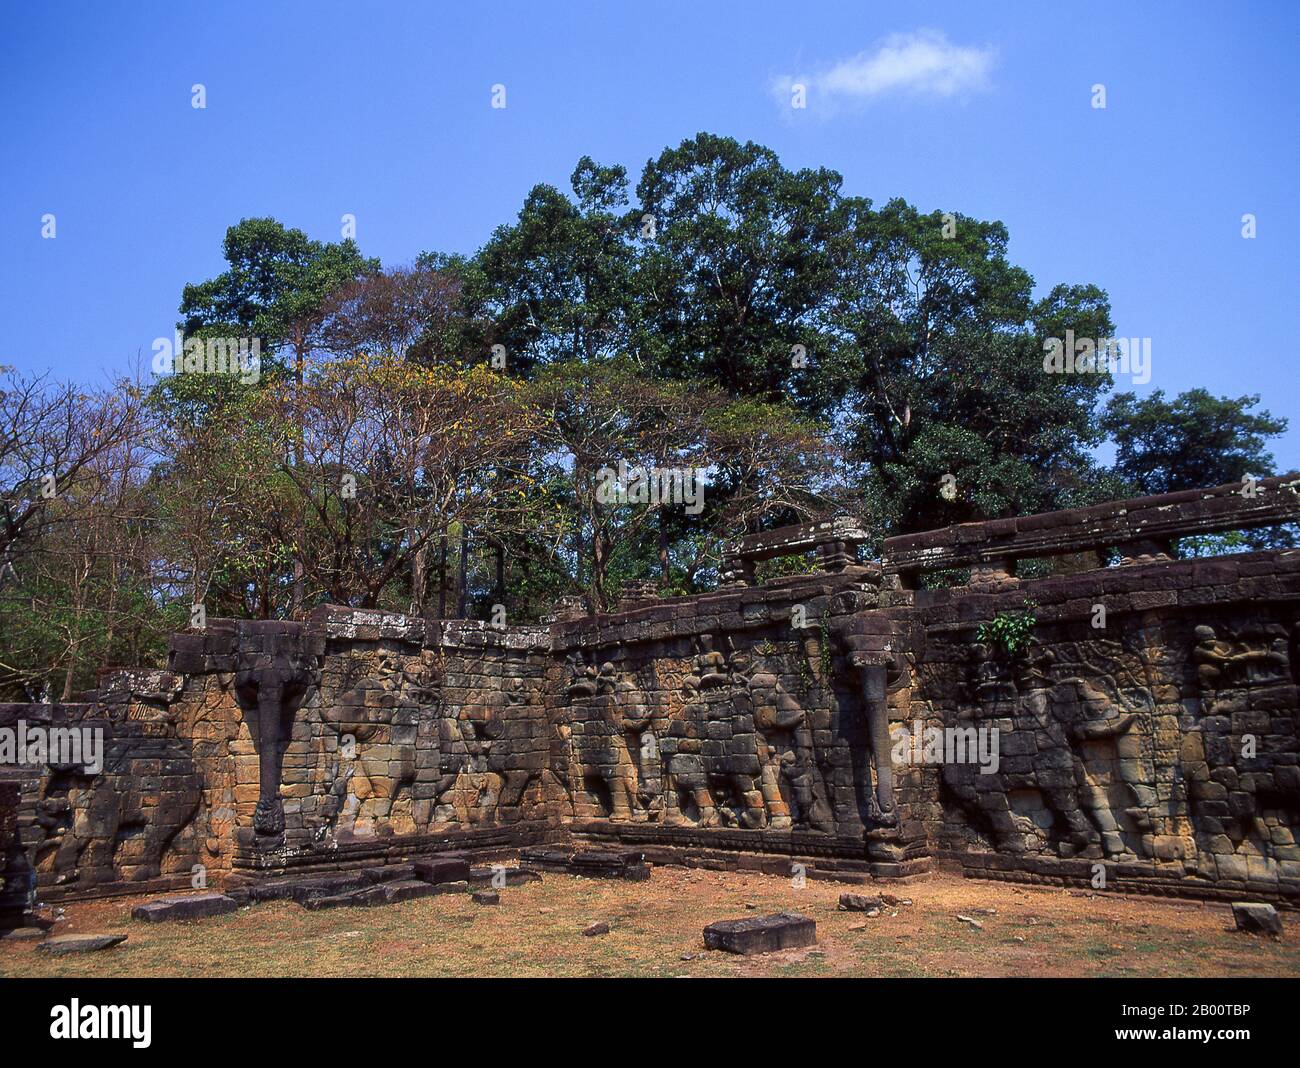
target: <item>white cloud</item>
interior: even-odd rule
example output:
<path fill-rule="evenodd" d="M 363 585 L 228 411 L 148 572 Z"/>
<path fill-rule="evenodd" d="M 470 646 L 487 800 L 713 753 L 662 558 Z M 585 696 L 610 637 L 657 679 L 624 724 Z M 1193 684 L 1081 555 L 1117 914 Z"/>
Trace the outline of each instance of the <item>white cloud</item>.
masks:
<path fill-rule="evenodd" d="M 865 102 L 892 93 L 947 99 L 985 88 L 996 57 L 994 49 L 954 45 L 939 31 L 921 30 L 888 37 L 873 50 L 865 51 L 813 74 L 802 76 L 787 75 L 776 80 L 772 88 L 779 98 L 788 103 L 794 86 L 806 86 L 809 102 Z"/>

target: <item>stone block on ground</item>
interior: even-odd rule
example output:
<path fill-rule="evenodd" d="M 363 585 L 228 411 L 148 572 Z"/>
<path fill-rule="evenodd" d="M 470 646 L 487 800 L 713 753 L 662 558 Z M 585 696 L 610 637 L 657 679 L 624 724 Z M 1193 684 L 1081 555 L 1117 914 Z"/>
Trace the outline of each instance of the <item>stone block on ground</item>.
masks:
<path fill-rule="evenodd" d="M 468 860 L 463 857 L 436 857 L 416 861 L 413 866 L 415 877 L 428 883 L 435 884 L 451 882 L 465 881 L 470 878 L 470 865 Z"/>
<path fill-rule="evenodd" d="M 472 901 L 477 904 L 484 905 L 498 905 L 500 902 L 500 896 L 498 892 L 494 891 L 476 891 L 471 896 Z"/>
<path fill-rule="evenodd" d="M 797 913 L 783 912 L 778 914 L 734 920 L 719 921 L 705 927 L 703 933 L 706 947 L 745 955 L 770 952 L 816 944 L 816 921 Z"/>
<path fill-rule="evenodd" d="M 362 869 L 362 874 L 369 882 L 377 884 L 409 880 L 416 878 L 415 864 L 407 863 L 369 867 Z"/>
<path fill-rule="evenodd" d="M 385 903 L 396 903 L 439 894 L 443 890 L 442 886 L 417 879 L 411 879 L 385 883 L 383 886 Z"/>
<path fill-rule="evenodd" d="M 306 905 L 309 901 L 319 898 L 336 898 L 375 888 L 362 874 L 306 880 L 290 885 L 288 894 L 297 904 Z"/>
<path fill-rule="evenodd" d="M 839 898 L 838 906 L 840 910 L 849 911 L 859 911 L 863 912 L 878 911 L 884 906 L 881 898 L 854 893 L 842 893 Z"/>
<path fill-rule="evenodd" d="M 540 873 L 527 868 L 517 868 L 473 868 L 470 873 L 470 881 L 475 884 L 492 886 L 495 882 L 497 889 L 500 885 L 511 886 L 518 886 L 530 882 L 542 881 Z"/>
<path fill-rule="evenodd" d="M 233 898 L 218 892 L 205 892 L 156 899 L 135 907 L 132 911 L 132 918 L 153 923 L 175 920 L 191 920 L 226 914 L 237 910 L 239 903 Z"/>
<path fill-rule="evenodd" d="M 94 952 L 110 948 L 126 941 L 128 936 L 124 934 L 108 933 L 84 933 L 56 936 L 48 938 L 37 946 L 37 950 L 56 955 L 62 955 L 75 953 Z"/>
<path fill-rule="evenodd" d="M 337 894 L 318 896 L 308 896 L 299 901 L 302 906 L 311 911 L 340 907 L 362 907 L 389 904 L 392 884 L 381 884 L 342 892 Z"/>
<path fill-rule="evenodd" d="M 1254 902 L 1233 902 L 1232 910 L 1236 928 L 1245 932 L 1278 935 L 1282 934 L 1282 921 L 1275 908 L 1271 904 Z"/>

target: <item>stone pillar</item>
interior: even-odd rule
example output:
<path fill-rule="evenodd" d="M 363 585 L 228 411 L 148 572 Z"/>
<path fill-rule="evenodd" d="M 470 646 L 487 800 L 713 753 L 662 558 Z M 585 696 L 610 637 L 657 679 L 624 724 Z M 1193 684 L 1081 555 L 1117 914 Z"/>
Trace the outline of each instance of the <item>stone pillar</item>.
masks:
<path fill-rule="evenodd" d="M 724 554 L 719 572 L 720 588 L 736 588 L 753 585 L 755 581 L 754 565 L 752 561 L 732 554 Z"/>
<path fill-rule="evenodd" d="M 820 570 L 829 573 L 838 573 L 857 563 L 856 557 L 847 543 L 841 540 L 834 540 L 818 544 L 816 548 Z"/>
<path fill-rule="evenodd" d="M 893 626 L 888 619 L 872 614 L 863 614 L 855 617 L 842 638 L 848 652 L 848 659 L 858 678 L 863 710 L 870 740 L 874 787 L 874 815 L 881 825 L 892 826 L 899 822 L 895 797 L 887 695 L 889 669 L 895 658 Z"/>
<path fill-rule="evenodd" d="M 968 586 L 1004 588 L 1019 586 L 1019 580 L 1012 573 L 1013 564 L 1007 558 L 995 558 L 977 562 L 972 565 Z"/>
<path fill-rule="evenodd" d="M 882 817 L 887 821 L 897 813 L 893 785 L 892 762 L 887 701 L 887 666 L 883 663 L 863 663 L 858 666 L 863 702 L 871 739 L 876 801 Z"/>
<path fill-rule="evenodd" d="M 626 611 L 655 604 L 660 600 L 658 593 L 658 583 L 654 580 L 627 580 L 622 585 L 615 611 Z"/>
<path fill-rule="evenodd" d="M 259 765 L 259 794 L 254 816 L 254 831 L 262 835 L 280 835 L 284 830 L 284 814 L 279 792 L 280 770 L 279 762 L 280 728 L 284 689 L 273 667 L 262 670 L 257 685 L 257 698 Z"/>

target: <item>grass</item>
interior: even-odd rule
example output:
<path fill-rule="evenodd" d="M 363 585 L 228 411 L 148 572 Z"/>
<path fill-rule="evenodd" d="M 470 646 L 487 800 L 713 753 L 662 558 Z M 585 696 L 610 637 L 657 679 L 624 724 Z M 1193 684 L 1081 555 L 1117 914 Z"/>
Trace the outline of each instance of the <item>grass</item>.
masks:
<path fill-rule="evenodd" d="M 287 901 L 256 905 L 225 916 L 193 922 L 151 925 L 129 918 L 138 898 L 71 904 L 54 934 L 123 930 L 131 936 L 122 946 L 95 954 L 47 958 L 30 942 L 0 942 L 0 976 L 265 976 L 310 977 L 359 976 L 728 976 L 1300 976 L 1300 940 L 1291 928 L 1278 941 L 1235 932 L 1228 907 L 974 881 L 947 874 L 904 886 L 857 887 L 810 881 L 801 889 L 781 877 L 656 867 L 649 882 L 635 883 L 546 874 L 541 882 L 503 889 L 499 906 L 475 906 L 465 894 L 446 895 L 390 906 L 309 912 Z M 803 911 L 818 923 L 818 946 L 755 957 L 704 951 L 700 930 L 710 921 L 785 910 Z M 915 902 L 874 916 L 837 910 L 838 895 L 847 889 L 868 893 L 889 892 Z M 600 920 L 610 924 L 608 935 L 586 937 L 582 929 Z M 977 918 L 982 930 L 956 920 L 958 913 Z"/>

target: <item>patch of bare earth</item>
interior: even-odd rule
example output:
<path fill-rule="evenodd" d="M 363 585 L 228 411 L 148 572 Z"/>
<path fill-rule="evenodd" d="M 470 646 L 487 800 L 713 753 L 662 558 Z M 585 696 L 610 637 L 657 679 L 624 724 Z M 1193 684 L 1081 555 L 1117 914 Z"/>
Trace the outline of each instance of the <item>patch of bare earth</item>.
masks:
<path fill-rule="evenodd" d="M 282 976 L 286 977 L 407 976 L 1300 976 L 1300 921 L 1285 913 L 1286 932 L 1276 940 L 1236 932 L 1228 907 L 975 881 L 944 873 L 918 883 L 859 887 L 812 881 L 797 889 L 788 878 L 657 867 L 648 883 L 596 880 L 549 874 L 541 882 L 503 889 L 499 906 L 475 905 L 466 894 L 438 896 L 385 907 L 308 911 L 288 902 L 262 904 L 203 921 L 151 925 L 129 918 L 138 898 L 71 904 L 53 933 L 124 931 L 131 937 L 124 945 L 95 954 L 47 958 L 32 942 L 0 941 L 0 976 Z M 817 946 L 751 958 L 704 950 L 701 931 L 708 922 L 787 910 L 801 911 L 817 921 Z M 873 916 L 837 910 L 840 893 L 891 894 L 914 902 Z M 610 933 L 584 937 L 583 928 L 604 921 Z"/>

